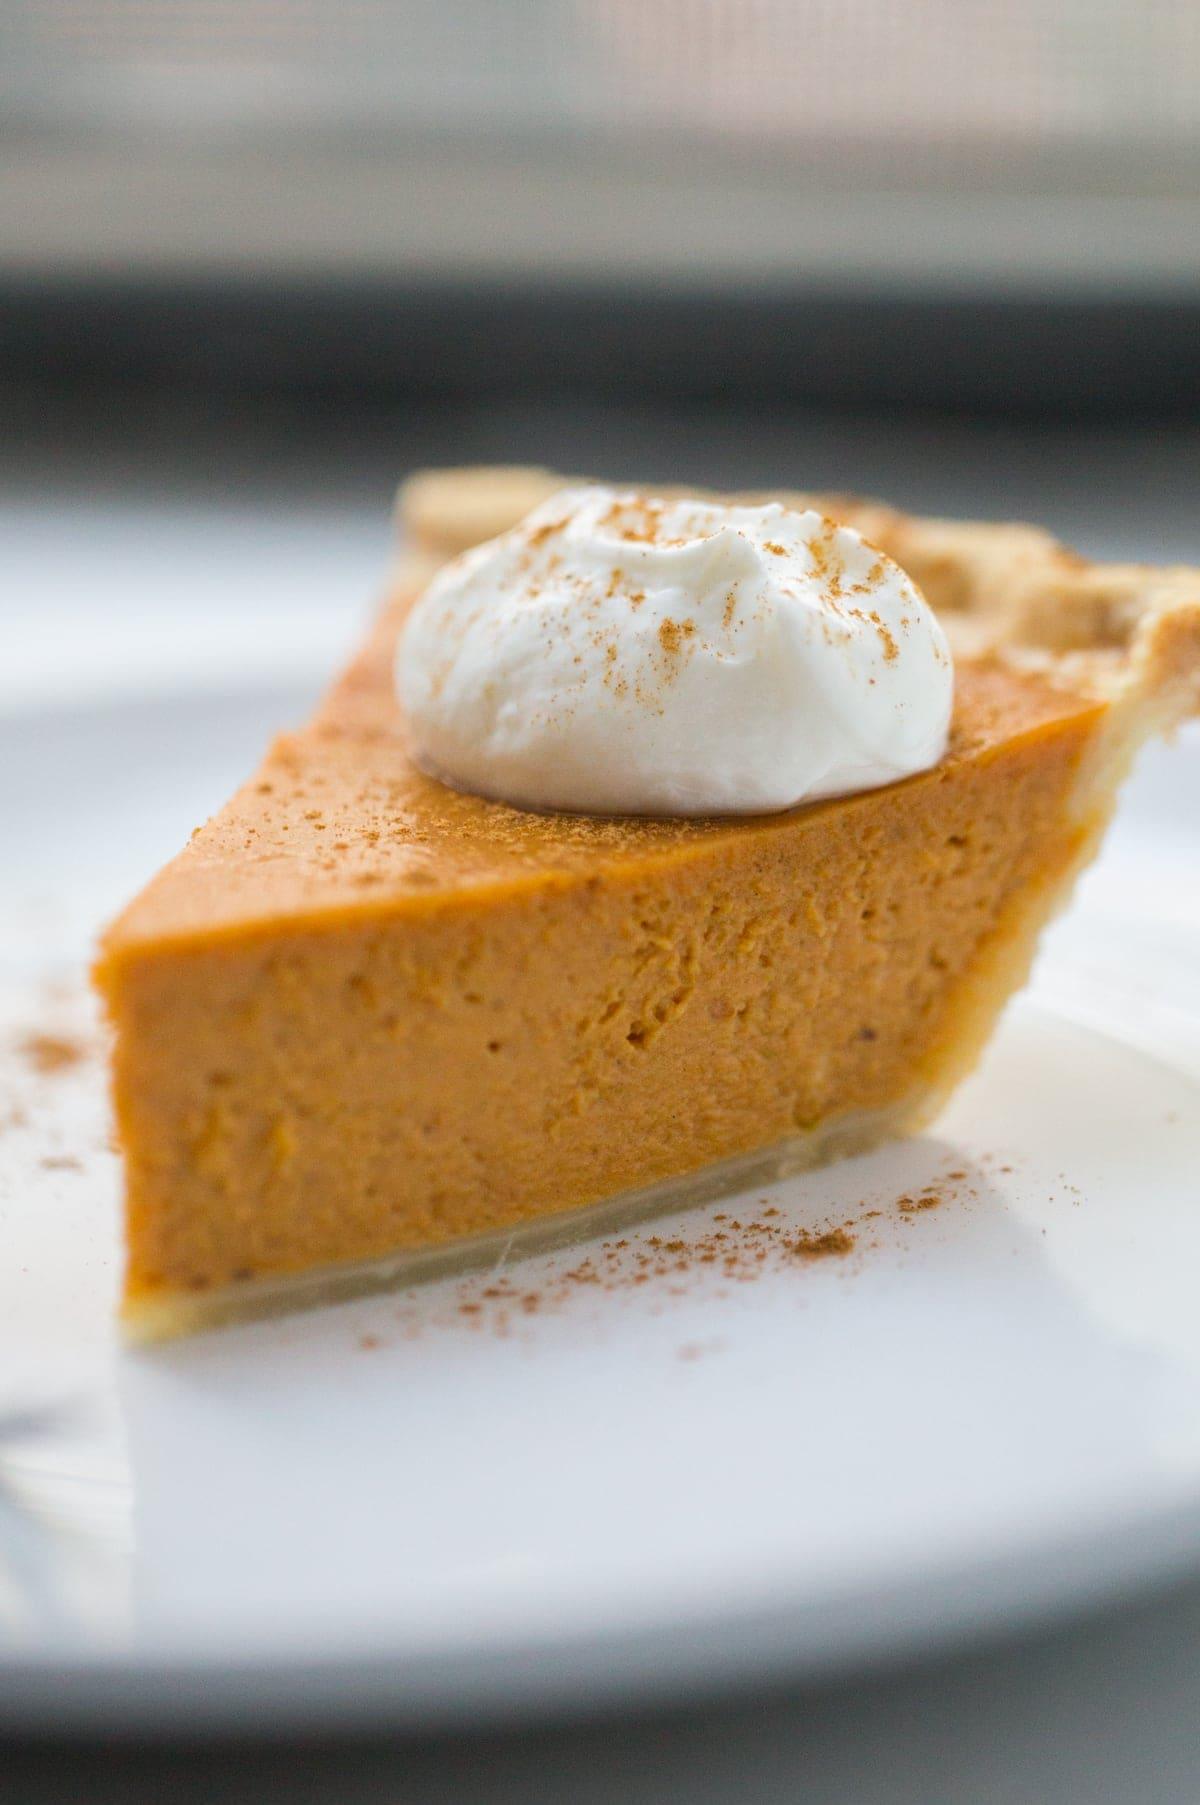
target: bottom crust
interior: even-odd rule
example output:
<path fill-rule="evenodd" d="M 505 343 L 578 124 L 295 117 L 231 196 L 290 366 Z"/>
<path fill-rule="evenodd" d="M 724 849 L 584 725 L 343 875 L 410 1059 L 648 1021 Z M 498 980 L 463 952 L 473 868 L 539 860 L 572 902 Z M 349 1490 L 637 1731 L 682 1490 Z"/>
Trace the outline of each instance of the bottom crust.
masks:
<path fill-rule="evenodd" d="M 133 1298 L 122 1305 L 121 1324 L 126 1341 L 139 1345 L 172 1339 L 200 1330 L 250 1322 L 506 1266 L 508 1262 L 560 1250 L 606 1234 L 615 1234 L 658 1217 L 719 1202 L 747 1188 L 766 1185 L 870 1150 L 923 1129 L 944 1098 L 923 1091 L 885 1109 L 843 1117 L 764 1149 L 758 1149 L 690 1173 L 508 1228 L 434 1246 L 398 1251 L 368 1260 L 327 1265 L 299 1273 L 245 1281 L 205 1291 Z"/>

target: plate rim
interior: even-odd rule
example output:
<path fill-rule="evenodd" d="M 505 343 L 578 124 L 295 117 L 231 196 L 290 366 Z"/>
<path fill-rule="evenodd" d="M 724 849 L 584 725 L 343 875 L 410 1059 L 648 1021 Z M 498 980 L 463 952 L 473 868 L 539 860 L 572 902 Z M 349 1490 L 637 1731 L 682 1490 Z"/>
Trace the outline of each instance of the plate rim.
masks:
<path fill-rule="evenodd" d="M 651 1626 L 507 1639 L 492 1647 L 307 1657 L 230 1660 L 226 1650 L 131 1657 L 121 1651 L 0 1655 L 0 1726 L 6 1733 L 75 1734 L 101 1729 L 111 1736 L 205 1736 L 380 1729 L 413 1733 L 558 1722 L 737 1695 L 766 1684 L 814 1687 L 1010 1641 L 1171 1589 L 1200 1575 L 1200 1503 L 1197 1499 L 1125 1514 L 1121 1520 L 945 1567 L 821 1600 L 674 1614 Z"/>

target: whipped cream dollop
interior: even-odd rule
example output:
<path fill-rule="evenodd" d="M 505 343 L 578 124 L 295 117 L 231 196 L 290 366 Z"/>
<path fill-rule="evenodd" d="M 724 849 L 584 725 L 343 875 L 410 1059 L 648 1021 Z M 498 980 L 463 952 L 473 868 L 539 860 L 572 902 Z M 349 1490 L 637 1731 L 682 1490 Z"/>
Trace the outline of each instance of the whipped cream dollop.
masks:
<path fill-rule="evenodd" d="M 950 653 L 939 624 L 908 575 L 848 527 L 774 503 L 728 506 L 697 499 L 663 499 L 597 486 L 560 491 L 512 530 L 462 555 L 439 572 L 411 613 L 397 652 L 397 687 L 416 759 L 451 785 L 532 809 L 661 815 L 757 814 L 882 785 L 935 765 L 945 751 L 954 683 Z"/>

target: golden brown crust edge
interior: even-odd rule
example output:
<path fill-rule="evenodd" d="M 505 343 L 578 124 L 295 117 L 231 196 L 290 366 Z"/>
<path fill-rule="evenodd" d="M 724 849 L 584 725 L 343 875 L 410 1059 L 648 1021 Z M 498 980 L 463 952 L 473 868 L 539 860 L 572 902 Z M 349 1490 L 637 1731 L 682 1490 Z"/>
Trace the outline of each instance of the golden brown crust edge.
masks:
<path fill-rule="evenodd" d="M 912 575 L 942 619 L 960 656 L 996 655 L 1126 705 L 1141 714 L 1141 732 L 1166 731 L 1200 710 L 1200 569 L 1097 562 L 1084 559 L 1036 526 L 940 519 L 907 514 L 878 501 L 848 495 L 778 490 L 737 496 L 816 508 L 855 527 Z M 409 584 L 451 556 L 506 530 L 562 486 L 579 480 L 533 466 L 481 466 L 418 472 L 401 487 L 397 510 L 407 550 L 405 577 Z M 649 489 L 663 495 L 682 492 L 677 485 Z"/>

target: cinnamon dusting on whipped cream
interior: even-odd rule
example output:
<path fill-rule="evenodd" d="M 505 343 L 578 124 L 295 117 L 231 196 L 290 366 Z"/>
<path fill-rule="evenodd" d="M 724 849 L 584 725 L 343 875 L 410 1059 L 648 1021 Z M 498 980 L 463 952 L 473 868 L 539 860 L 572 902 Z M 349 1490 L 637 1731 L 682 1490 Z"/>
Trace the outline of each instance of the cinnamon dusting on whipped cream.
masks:
<path fill-rule="evenodd" d="M 397 652 L 397 685 L 417 761 L 445 782 L 525 808 L 658 815 L 766 813 L 887 783 L 935 764 L 945 750 L 954 683 L 943 633 L 910 578 L 855 532 L 814 511 L 797 512 L 778 503 L 731 505 L 590 487 L 560 492 L 509 532 L 467 552 L 440 571 L 411 613 Z"/>

